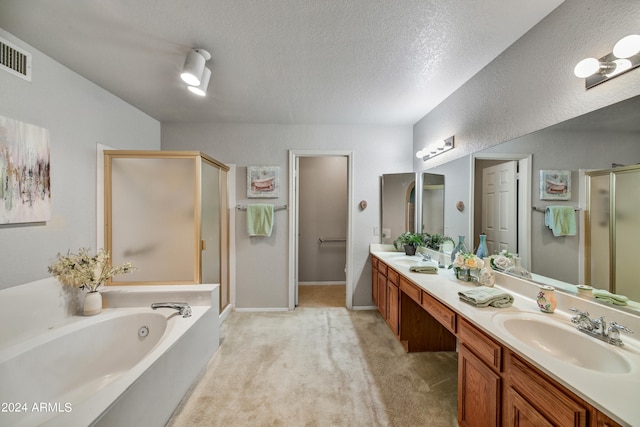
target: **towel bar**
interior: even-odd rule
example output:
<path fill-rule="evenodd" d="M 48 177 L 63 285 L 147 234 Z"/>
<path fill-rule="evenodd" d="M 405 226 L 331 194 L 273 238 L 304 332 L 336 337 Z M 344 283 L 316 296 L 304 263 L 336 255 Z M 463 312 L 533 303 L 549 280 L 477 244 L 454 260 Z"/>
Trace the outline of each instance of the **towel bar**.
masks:
<path fill-rule="evenodd" d="M 532 206 L 532 210 L 544 213 L 546 212 L 546 208 L 539 208 L 535 206 Z M 581 209 L 579 208 L 574 208 L 574 211 L 581 211 Z"/>
<path fill-rule="evenodd" d="M 321 237 L 318 239 L 318 243 L 321 244 L 327 242 L 346 242 L 346 238 L 331 238 L 325 239 Z"/>
<path fill-rule="evenodd" d="M 287 205 L 285 204 L 286 205 L 274 206 L 274 211 L 285 210 L 287 209 Z M 247 206 L 245 205 L 237 205 L 236 208 L 238 210 L 245 211 L 247 210 Z"/>

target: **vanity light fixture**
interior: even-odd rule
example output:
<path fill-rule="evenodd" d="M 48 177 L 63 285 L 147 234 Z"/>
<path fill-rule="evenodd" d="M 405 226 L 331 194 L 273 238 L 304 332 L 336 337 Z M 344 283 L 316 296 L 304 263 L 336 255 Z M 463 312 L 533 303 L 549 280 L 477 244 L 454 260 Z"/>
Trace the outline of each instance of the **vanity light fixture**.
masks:
<path fill-rule="evenodd" d="M 211 59 L 210 53 L 205 50 L 197 48 L 194 48 L 189 51 L 186 57 L 181 75 L 182 80 L 190 86 L 197 86 L 201 85 L 205 68 L 205 62 Z"/>
<path fill-rule="evenodd" d="M 629 35 L 618 41 L 614 47 L 613 52 L 599 59 L 593 58 L 586 58 L 579 62 L 574 69 L 574 74 L 580 78 L 585 78 L 585 88 L 589 89 L 612 78 L 616 77 L 630 70 L 640 66 L 640 35 Z"/>
<path fill-rule="evenodd" d="M 416 152 L 416 157 L 425 161 L 438 155 L 450 150 L 454 147 L 454 136 L 451 136 L 436 146 L 426 147 Z"/>

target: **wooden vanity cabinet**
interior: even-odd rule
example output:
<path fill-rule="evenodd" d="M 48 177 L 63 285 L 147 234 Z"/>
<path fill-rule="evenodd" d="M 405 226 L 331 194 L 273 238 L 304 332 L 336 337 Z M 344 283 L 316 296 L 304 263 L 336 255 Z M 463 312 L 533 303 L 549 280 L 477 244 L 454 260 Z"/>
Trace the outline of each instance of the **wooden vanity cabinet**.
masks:
<path fill-rule="evenodd" d="M 396 336 L 398 335 L 399 325 L 399 297 L 400 293 L 399 288 L 399 273 L 388 266 L 379 259 L 372 257 L 372 298 L 378 310 Z"/>
<path fill-rule="evenodd" d="M 505 415 L 505 425 L 509 426 L 534 425 L 555 425 L 588 426 L 589 406 L 573 396 L 569 391 L 565 390 L 545 375 L 513 353 L 508 351 L 505 362 L 505 376 L 507 389 L 505 403 L 506 408 Z M 542 423 L 543 419 L 547 424 Z"/>
<path fill-rule="evenodd" d="M 399 332 L 399 338 L 407 352 L 434 351 L 455 351 L 456 345 L 455 329 L 456 319 L 455 313 L 436 300 L 431 296 L 403 277 L 400 277 Z"/>
<path fill-rule="evenodd" d="M 372 256 L 372 295 L 374 303 L 389 326 L 408 352 L 421 351 L 455 351 L 458 339 L 458 422 L 460 426 L 482 427 L 497 426 L 529 426 L 620 427 L 620 425 L 599 411 L 509 349 L 503 346 L 464 317 L 458 314 L 380 260 Z"/>
<path fill-rule="evenodd" d="M 460 318 L 458 326 L 458 337 L 460 341 L 458 359 L 458 421 L 460 426 L 500 426 L 502 415 L 502 379 L 500 374 L 502 367 L 502 347 L 464 319 Z"/>
<path fill-rule="evenodd" d="M 378 264 L 379 260 L 375 257 L 371 256 L 372 272 L 372 300 L 373 304 L 377 307 L 378 306 L 377 301 L 378 295 Z"/>
<path fill-rule="evenodd" d="M 459 315 L 458 320 L 459 357 L 458 374 L 458 421 L 460 426 L 530 426 L 619 427 L 619 424 L 600 412 L 510 350 L 504 347 Z"/>
<path fill-rule="evenodd" d="M 604 414 L 594 409 L 593 412 L 594 416 L 592 417 L 595 419 L 595 423 L 591 423 L 596 427 L 620 427 L 622 426 Z"/>

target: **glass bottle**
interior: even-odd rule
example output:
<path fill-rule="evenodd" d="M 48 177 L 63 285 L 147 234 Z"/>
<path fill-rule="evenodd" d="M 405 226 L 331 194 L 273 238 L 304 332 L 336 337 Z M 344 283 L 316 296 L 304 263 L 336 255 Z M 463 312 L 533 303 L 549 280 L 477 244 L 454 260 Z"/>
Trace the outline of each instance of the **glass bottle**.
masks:
<path fill-rule="evenodd" d="M 513 275 L 521 278 L 528 279 L 532 278 L 531 274 L 525 269 L 522 267 L 520 258 L 516 256 L 512 258 L 514 265 L 506 269 L 505 273 Z"/>
<path fill-rule="evenodd" d="M 458 238 L 458 242 L 451 253 L 451 262 L 453 263 L 455 259 L 457 253 L 461 251 L 464 253 L 468 252 L 468 250 L 464 242 L 465 236 L 463 235 L 459 235 Z"/>
<path fill-rule="evenodd" d="M 481 259 L 483 259 L 489 256 L 489 253 L 488 248 L 486 242 L 486 236 L 485 234 L 481 234 L 479 235 L 480 241 L 478 248 L 476 252 L 476 256 Z"/>
<path fill-rule="evenodd" d="M 442 242 L 440 245 L 439 243 L 438 262 L 438 267 L 441 268 L 445 268 L 445 258 L 443 246 L 445 245 Z"/>

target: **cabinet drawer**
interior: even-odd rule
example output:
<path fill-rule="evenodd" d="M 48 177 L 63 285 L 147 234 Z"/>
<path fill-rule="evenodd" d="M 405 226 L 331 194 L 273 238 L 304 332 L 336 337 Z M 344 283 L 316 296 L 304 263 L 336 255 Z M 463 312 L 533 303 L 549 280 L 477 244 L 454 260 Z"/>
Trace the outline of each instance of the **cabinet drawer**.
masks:
<path fill-rule="evenodd" d="M 474 327 L 462 318 L 459 320 L 458 331 L 458 338 L 463 343 L 471 350 L 482 360 L 498 372 L 501 372 L 502 362 L 502 347 L 485 334 Z"/>
<path fill-rule="evenodd" d="M 587 426 L 587 408 L 574 400 L 569 393 L 562 390 L 551 381 L 547 379 L 534 368 L 530 366 L 510 352 L 506 356 L 505 367 L 506 375 L 509 385 L 533 407 L 540 412 L 554 425 Z"/>
<path fill-rule="evenodd" d="M 456 314 L 451 310 L 438 301 L 426 292 L 422 291 L 422 298 L 421 305 L 427 312 L 447 329 L 454 334 L 456 334 Z"/>
<path fill-rule="evenodd" d="M 408 281 L 404 277 L 400 277 L 400 290 L 403 292 L 418 304 L 421 304 L 421 289 L 414 285 Z"/>
<path fill-rule="evenodd" d="M 399 273 L 392 269 L 393 268 L 388 268 L 387 275 L 389 281 L 393 283 L 397 286 L 399 286 Z"/>
<path fill-rule="evenodd" d="M 387 266 L 384 262 L 380 261 L 378 261 L 378 269 L 379 273 L 382 273 L 386 278 L 387 274 Z"/>

